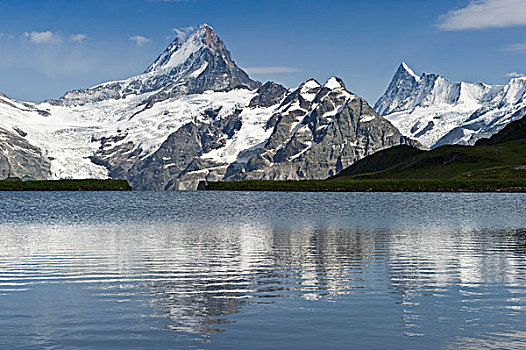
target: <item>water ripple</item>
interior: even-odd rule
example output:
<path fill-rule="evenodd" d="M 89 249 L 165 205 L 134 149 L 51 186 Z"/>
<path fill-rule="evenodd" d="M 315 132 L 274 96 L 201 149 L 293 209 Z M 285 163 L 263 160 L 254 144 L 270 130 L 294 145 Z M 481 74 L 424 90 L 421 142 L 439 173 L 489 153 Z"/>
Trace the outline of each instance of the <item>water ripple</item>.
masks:
<path fill-rule="evenodd" d="M 299 343 L 338 348 L 346 344 L 420 348 L 424 343 L 443 348 L 517 347 L 526 340 L 526 197 L 513 195 L 482 195 L 477 198 L 477 213 L 468 210 L 475 195 L 373 195 L 310 194 L 291 199 L 291 194 L 221 195 L 149 193 L 123 197 L 113 194 L 79 194 L 74 200 L 62 194 L 1 195 L 4 200 L 0 218 L 0 337 L 9 348 L 149 348 L 153 343 L 164 349 L 176 346 L 226 348 L 238 345 L 289 347 Z M 447 208 L 462 209 L 444 217 Z M 496 199 L 505 204 L 495 210 Z M 264 337 L 269 343 L 256 342 Z"/>

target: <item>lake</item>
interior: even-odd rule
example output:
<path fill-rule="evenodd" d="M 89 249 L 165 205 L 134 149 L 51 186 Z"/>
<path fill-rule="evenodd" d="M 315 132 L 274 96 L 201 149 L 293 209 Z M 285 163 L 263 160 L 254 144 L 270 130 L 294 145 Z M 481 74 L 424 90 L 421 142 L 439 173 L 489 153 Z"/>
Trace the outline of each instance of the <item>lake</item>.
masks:
<path fill-rule="evenodd" d="M 0 192 L 0 349 L 230 349 L 234 348 L 313 349 L 388 348 L 393 349 L 526 348 L 526 194 L 374 193 L 330 193 L 204 192 Z"/>

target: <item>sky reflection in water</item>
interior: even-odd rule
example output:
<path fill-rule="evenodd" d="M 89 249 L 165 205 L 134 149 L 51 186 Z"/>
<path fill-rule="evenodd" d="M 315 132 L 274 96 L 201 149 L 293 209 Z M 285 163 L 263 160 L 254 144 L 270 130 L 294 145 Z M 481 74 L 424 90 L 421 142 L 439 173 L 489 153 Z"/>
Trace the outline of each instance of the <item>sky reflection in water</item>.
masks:
<path fill-rule="evenodd" d="M 526 196 L 518 194 L 397 194 L 181 193 L 134 192 L 130 193 L 0 193 L 0 300 L 0 339 L 10 348 L 151 348 L 194 347 L 198 348 L 269 347 L 342 348 L 372 346 L 397 348 L 520 347 L 526 340 Z"/>

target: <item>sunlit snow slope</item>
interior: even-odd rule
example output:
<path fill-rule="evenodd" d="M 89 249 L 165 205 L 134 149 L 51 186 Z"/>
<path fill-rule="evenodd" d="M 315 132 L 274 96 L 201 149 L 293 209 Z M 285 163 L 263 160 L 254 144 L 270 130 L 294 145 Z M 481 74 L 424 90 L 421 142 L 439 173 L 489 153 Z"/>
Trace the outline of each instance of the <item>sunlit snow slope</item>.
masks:
<path fill-rule="evenodd" d="M 512 121 L 520 118 L 526 114 L 526 78 L 518 78 L 512 79 L 505 85 L 490 85 L 479 83 L 451 82 L 439 75 L 425 73 L 420 76 L 416 75 L 406 64 L 402 63 L 395 74 L 387 90 L 375 105 L 375 110 L 394 124 L 404 135 L 415 138 L 426 146 L 431 148 L 446 144 L 474 144 L 477 139 L 488 137 L 502 129 L 506 125 Z"/>

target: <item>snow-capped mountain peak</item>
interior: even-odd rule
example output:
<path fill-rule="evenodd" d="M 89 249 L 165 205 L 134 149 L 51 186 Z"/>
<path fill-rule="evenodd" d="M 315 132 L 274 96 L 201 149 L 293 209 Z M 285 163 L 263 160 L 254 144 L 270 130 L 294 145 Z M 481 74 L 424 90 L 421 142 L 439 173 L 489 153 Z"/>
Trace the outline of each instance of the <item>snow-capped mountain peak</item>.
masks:
<path fill-rule="evenodd" d="M 400 64 L 399 70 L 403 70 L 404 71 L 414 78 L 418 81 L 420 80 L 420 77 L 416 74 L 414 72 L 406 63 L 407 62 L 402 61 L 401 66 Z"/>
<path fill-rule="evenodd" d="M 224 44 L 214 31 L 212 27 L 206 24 L 199 26 L 196 30 L 188 34 L 186 37 L 177 36 L 164 52 L 146 69 L 145 73 L 160 72 L 173 69 L 186 63 L 187 60 L 191 58 L 198 59 L 198 55 L 199 51 L 208 49 L 225 56 L 230 60 L 230 56 Z"/>
<path fill-rule="evenodd" d="M 300 85 L 297 91 L 299 91 L 299 95 L 304 99 L 307 101 L 312 102 L 321 87 L 321 86 L 315 79 L 311 78 Z"/>
<path fill-rule="evenodd" d="M 336 77 L 332 77 L 324 84 L 324 88 L 325 87 L 332 90 L 335 89 L 344 89 L 346 88 L 344 83 L 340 78 Z"/>
<path fill-rule="evenodd" d="M 301 84 L 299 88 L 301 92 L 307 92 L 307 91 L 321 87 L 321 86 L 315 79 L 311 78 Z"/>
<path fill-rule="evenodd" d="M 402 62 L 395 73 L 384 95 L 377 101 L 374 107 L 379 114 L 386 114 L 391 113 L 401 108 L 405 101 L 422 81 L 425 77 L 425 73 L 422 77 L 418 77 L 410 67 L 404 62 Z"/>
<path fill-rule="evenodd" d="M 229 91 L 238 88 L 255 89 L 261 86 L 259 82 L 251 80 L 247 73 L 236 65 L 224 43 L 209 25 L 200 25 L 194 32 L 188 34 L 185 39 L 178 36 L 144 73 L 125 80 L 104 83 L 89 89 L 82 89 L 69 92 L 57 101 L 48 101 L 52 104 L 71 106 L 114 99 L 118 100 L 130 96 L 143 95 L 142 101 L 149 107 L 155 103 L 173 97 L 178 97 L 190 94 L 199 94 L 209 90 L 219 92 Z"/>
<path fill-rule="evenodd" d="M 491 85 L 480 83 L 452 82 L 442 76 L 435 74 L 423 73 L 420 77 L 416 77 L 414 72 L 403 62 L 397 70 L 385 93 L 375 104 L 375 110 L 393 123 L 404 135 L 418 139 L 424 145 L 431 148 L 450 143 L 473 144 L 477 139 L 490 136 L 503 128 L 506 124 L 523 116 L 526 111 L 526 78 L 514 78 L 504 85 Z"/>

